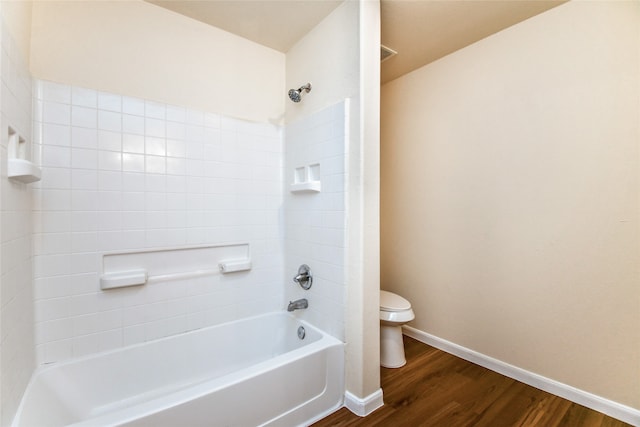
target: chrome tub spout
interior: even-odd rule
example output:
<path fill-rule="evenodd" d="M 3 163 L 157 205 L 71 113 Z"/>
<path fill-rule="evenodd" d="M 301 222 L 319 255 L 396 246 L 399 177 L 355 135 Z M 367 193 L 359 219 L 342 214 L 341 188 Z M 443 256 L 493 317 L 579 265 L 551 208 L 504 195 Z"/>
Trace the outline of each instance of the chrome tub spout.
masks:
<path fill-rule="evenodd" d="M 287 311 L 292 312 L 295 310 L 308 308 L 308 303 L 307 299 L 300 299 L 295 301 L 289 302 L 288 306 Z"/>

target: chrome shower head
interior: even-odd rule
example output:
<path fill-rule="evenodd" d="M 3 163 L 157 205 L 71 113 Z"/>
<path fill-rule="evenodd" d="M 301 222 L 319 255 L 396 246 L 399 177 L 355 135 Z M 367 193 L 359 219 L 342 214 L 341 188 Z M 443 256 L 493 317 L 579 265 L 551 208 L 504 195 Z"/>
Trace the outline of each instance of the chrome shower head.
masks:
<path fill-rule="evenodd" d="M 297 103 L 301 101 L 303 91 L 307 93 L 311 91 L 311 85 L 312 84 L 308 83 L 307 84 L 297 89 L 293 89 L 289 90 L 288 95 L 289 97 L 292 101 Z"/>
<path fill-rule="evenodd" d="M 294 102 L 296 102 L 296 103 L 301 101 L 301 93 L 299 90 L 291 89 L 290 89 L 288 93 L 289 98 Z"/>

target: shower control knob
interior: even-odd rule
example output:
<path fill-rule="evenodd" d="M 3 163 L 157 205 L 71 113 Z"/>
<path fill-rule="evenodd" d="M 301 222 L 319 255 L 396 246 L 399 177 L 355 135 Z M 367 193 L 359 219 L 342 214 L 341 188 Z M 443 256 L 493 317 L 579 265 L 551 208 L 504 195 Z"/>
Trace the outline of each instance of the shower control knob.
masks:
<path fill-rule="evenodd" d="M 299 267 L 297 275 L 293 279 L 293 281 L 299 284 L 303 289 L 307 290 L 311 288 L 313 279 L 312 278 L 311 271 L 308 265 L 304 264 Z"/>

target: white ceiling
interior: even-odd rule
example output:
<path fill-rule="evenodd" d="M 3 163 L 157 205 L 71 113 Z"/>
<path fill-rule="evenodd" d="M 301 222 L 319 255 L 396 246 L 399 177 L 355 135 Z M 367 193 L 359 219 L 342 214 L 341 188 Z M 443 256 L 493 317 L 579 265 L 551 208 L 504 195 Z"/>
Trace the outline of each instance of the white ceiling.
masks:
<path fill-rule="evenodd" d="M 381 0 L 382 44 L 396 50 L 398 54 L 384 62 L 381 69 L 381 81 L 385 83 L 499 31 L 560 4 L 567 0 Z M 219 28 L 285 53 L 301 38 L 336 8 L 343 0 L 145 0 L 157 5 Z"/>

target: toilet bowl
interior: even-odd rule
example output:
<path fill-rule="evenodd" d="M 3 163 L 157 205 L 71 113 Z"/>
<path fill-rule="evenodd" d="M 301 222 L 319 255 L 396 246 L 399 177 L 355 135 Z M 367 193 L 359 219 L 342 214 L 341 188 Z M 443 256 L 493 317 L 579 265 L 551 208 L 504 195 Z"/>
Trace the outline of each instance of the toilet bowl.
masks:
<path fill-rule="evenodd" d="M 387 368 L 397 368 L 406 365 L 402 332 L 401 326 L 415 318 L 411 305 L 405 298 L 391 292 L 380 290 L 380 347 L 381 351 L 380 358 L 380 365 Z"/>

